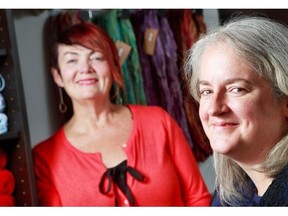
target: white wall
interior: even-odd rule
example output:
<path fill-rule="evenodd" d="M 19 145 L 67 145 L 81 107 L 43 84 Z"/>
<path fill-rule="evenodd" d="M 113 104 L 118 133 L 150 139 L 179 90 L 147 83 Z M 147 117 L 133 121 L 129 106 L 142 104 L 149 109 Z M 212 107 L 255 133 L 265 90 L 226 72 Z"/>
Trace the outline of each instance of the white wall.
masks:
<path fill-rule="evenodd" d="M 36 145 L 40 141 L 46 138 L 54 132 L 56 126 L 55 121 L 57 110 L 56 111 L 51 108 L 56 106 L 51 103 L 57 103 L 51 89 L 55 88 L 52 77 L 47 69 L 43 48 L 43 32 L 44 24 L 49 15 L 49 11 L 45 11 L 38 15 L 29 14 L 20 10 L 13 11 L 14 17 L 14 23 L 20 64 L 20 68 L 22 75 L 23 85 L 26 104 L 27 115 L 30 133 L 30 138 L 32 146 Z"/>
<path fill-rule="evenodd" d="M 220 25 L 219 13 L 217 9 L 204 9 L 203 12 L 204 21 L 206 25 L 208 30 L 212 28 L 217 27 Z"/>
<path fill-rule="evenodd" d="M 56 120 L 59 118 L 59 113 L 56 107 L 58 95 L 55 95 L 55 85 L 50 74 L 47 70 L 43 48 L 43 36 L 44 24 L 46 20 L 54 11 L 47 10 L 39 14 L 24 14 L 19 11 L 14 11 L 15 16 L 14 21 L 16 37 L 18 47 L 20 66 L 22 74 L 23 85 L 24 91 L 29 128 L 32 147 L 44 139 L 48 138 L 59 126 L 59 121 Z M 215 177 L 212 165 L 212 157 L 210 157 L 203 163 L 199 163 L 200 170 L 208 187 L 210 192 L 212 193 L 214 189 L 214 181 Z M 203 9 L 204 20 L 208 29 L 219 25 L 218 10 L 216 9 Z"/>

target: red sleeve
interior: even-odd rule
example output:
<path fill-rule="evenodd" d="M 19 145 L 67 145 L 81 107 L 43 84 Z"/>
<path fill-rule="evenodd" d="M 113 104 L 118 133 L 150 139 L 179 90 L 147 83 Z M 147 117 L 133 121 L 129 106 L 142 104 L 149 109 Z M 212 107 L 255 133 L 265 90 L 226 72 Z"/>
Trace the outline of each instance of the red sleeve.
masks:
<path fill-rule="evenodd" d="M 193 153 L 181 129 L 178 125 L 174 119 L 167 114 L 166 116 L 168 128 L 169 144 L 169 150 L 171 154 L 178 173 L 179 178 L 181 182 L 183 198 L 186 206 L 210 206 L 211 196 L 203 179 L 201 174 L 197 163 Z"/>
<path fill-rule="evenodd" d="M 60 198 L 57 191 L 54 186 L 49 167 L 47 162 L 50 161 L 44 158 L 43 156 L 45 155 L 45 151 L 40 151 L 39 152 L 37 148 L 33 150 L 34 169 L 36 184 L 37 193 L 38 197 L 38 202 L 39 206 L 62 206 Z"/>

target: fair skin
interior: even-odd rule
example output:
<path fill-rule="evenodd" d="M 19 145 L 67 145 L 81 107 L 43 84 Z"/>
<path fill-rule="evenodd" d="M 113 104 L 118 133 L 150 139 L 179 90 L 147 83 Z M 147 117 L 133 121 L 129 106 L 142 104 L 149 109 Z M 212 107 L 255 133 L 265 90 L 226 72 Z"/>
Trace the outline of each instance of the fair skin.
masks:
<path fill-rule="evenodd" d="M 69 142 L 77 149 L 85 153 L 100 153 L 104 165 L 108 168 L 115 166 L 127 158 L 123 150 L 123 144 L 126 144 L 132 129 L 132 119 L 131 114 L 128 108 L 124 106 L 119 106 L 112 104 L 109 98 L 109 93 L 112 83 L 112 78 L 110 68 L 105 58 L 101 52 L 91 50 L 79 45 L 70 46 L 62 45 L 58 45 L 58 63 L 60 72 L 53 67 L 51 70 L 54 80 L 59 87 L 63 87 L 71 99 L 73 106 L 73 116 L 64 126 L 66 136 Z"/>
<path fill-rule="evenodd" d="M 258 190 L 258 195 L 263 195 L 273 180 L 263 174 L 256 171 L 252 168 L 262 163 L 270 150 L 280 139 L 287 129 L 288 103 L 286 98 L 280 101 L 275 98 L 272 88 L 267 81 L 259 77 L 246 62 L 241 60 L 228 45 L 219 44 L 211 46 L 205 50 L 201 61 L 199 81 L 200 102 L 199 113 L 203 127 L 210 141 L 213 151 L 223 154 L 238 163 L 246 172 L 254 182 Z"/>

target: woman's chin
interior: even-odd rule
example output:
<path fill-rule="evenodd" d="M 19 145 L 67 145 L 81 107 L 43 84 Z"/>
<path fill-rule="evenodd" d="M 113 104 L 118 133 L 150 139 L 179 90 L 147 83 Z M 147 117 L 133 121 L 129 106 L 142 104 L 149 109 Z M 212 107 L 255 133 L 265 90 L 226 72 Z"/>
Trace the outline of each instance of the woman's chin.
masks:
<path fill-rule="evenodd" d="M 228 155 L 232 153 L 234 148 L 231 146 L 227 145 L 227 143 L 211 143 L 211 147 L 213 151 L 219 154 Z"/>

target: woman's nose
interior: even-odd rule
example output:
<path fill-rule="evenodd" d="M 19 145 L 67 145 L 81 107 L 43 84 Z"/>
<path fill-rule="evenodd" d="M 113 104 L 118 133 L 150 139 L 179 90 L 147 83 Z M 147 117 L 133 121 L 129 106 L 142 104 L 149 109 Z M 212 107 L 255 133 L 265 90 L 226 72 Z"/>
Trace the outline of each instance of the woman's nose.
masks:
<path fill-rule="evenodd" d="M 89 61 L 90 60 L 85 60 L 87 61 L 83 61 L 81 65 L 81 72 L 84 73 L 89 73 L 94 72 L 94 69 L 91 65 Z"/>
<path fill-rule="evenodd" d="M 229 108 L 227 104 L 227 100 L 225 96 L 218 93 L 214 93 L 211 97 L 208 109 L 208 114 L 212 116 L 220 115 L 228 112 Z"/>

